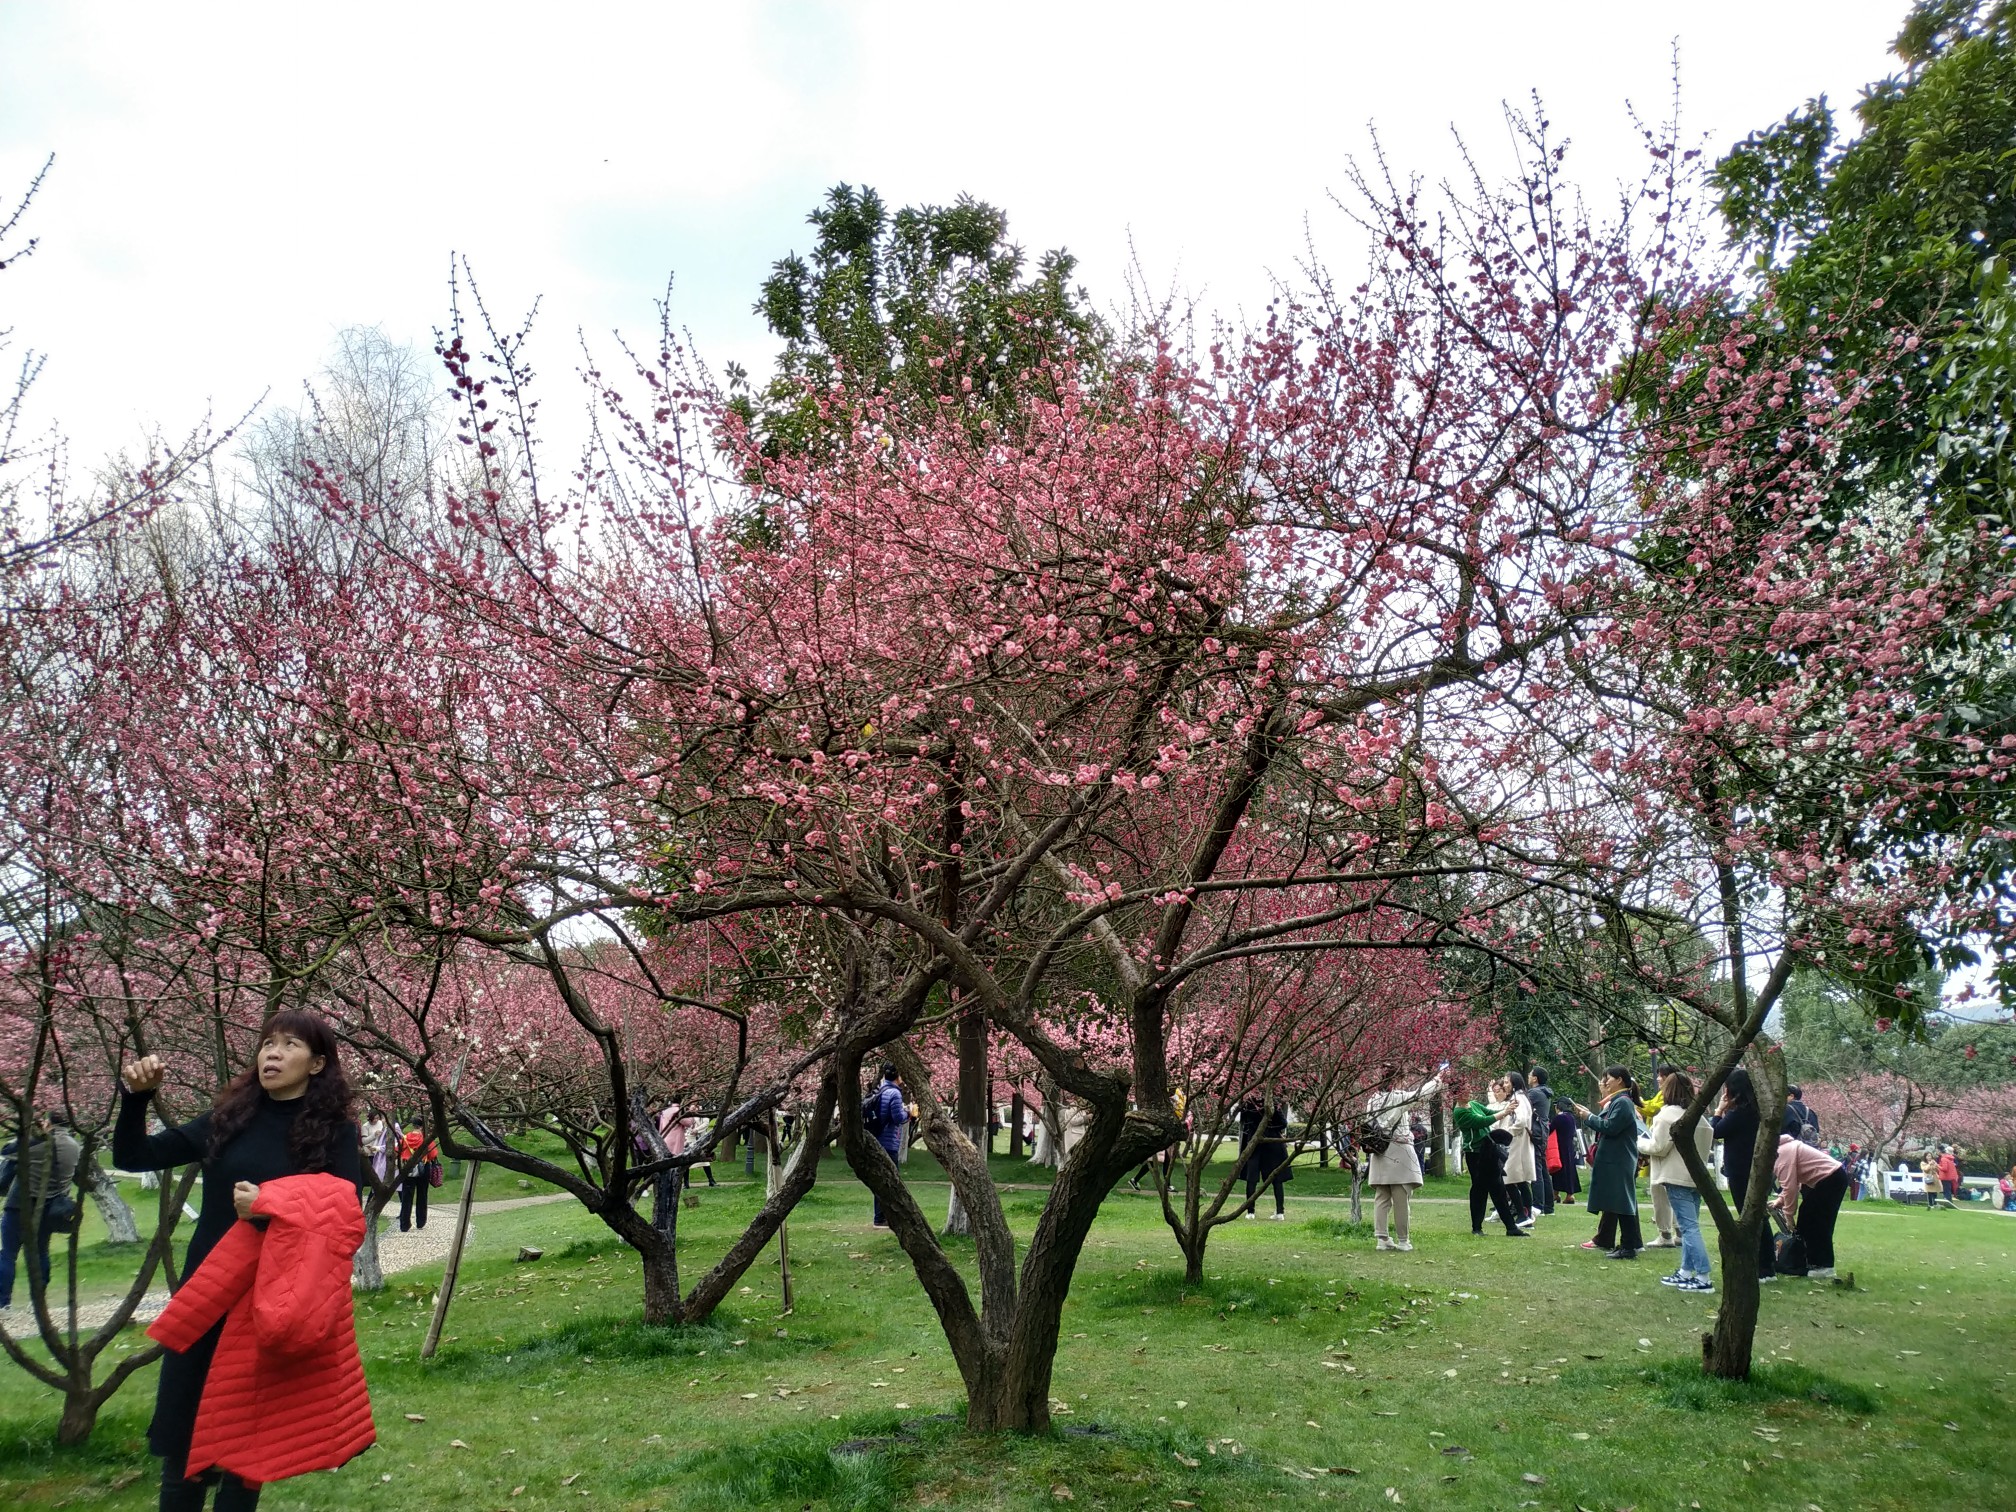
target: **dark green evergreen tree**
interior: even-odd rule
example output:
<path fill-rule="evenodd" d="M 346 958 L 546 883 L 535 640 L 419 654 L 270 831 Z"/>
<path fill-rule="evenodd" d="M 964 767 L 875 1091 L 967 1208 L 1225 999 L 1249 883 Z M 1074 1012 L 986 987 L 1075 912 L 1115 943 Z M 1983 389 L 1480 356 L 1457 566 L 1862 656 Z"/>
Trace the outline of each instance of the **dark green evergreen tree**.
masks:
<path fill-rule="evenodd" d="M 910 424 L 950 414 L 979 432 L 990 426 L 1014 428 L 1031 385 L 1042 388 L 1050 364 L 1099 357 L 1107 334 L 1072 281 L 1076 260 L 1062 248 L 1046 252 L 1030 271 L 1024 251 L 1009 240 L 1006 213 L 963 194 L 953 204 L 913 206 L 889 212 L 874 189 L 839 184 L 807 219 L 818 235 L 809 255 L 791 254 L 776 262 L 754 309 L 784 344 L 773 378 L 756 390 L 740 370 L 730 370 L 734 409 L 750 425 L 765 455 L 776 456 L 808 452 L 855 418 L 855 401 L 871 396 Z"/>

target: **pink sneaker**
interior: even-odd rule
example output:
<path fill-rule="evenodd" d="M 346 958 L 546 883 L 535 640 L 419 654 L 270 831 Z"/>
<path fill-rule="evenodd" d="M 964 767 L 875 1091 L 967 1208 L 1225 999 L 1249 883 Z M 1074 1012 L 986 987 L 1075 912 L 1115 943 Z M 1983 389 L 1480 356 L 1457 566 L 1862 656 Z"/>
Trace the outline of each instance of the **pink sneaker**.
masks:
<path fill-rule="evenodd" d="M 1593 1250 L 1598 1247 L 1595 1240 L 1591 1239 L 1582 1243 L 1579 1247 L 1585 1250 Z"/>

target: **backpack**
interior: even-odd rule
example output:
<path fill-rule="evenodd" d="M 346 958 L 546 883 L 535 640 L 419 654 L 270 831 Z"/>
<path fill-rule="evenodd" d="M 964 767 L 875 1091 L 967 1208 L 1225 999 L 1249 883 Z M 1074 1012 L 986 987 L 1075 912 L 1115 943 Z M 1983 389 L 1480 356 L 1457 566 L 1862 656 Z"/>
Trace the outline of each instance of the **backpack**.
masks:
<path fill-rule="evenodd" d="M 1775 1268 L 1778 1274 L 1799 1277 L 1807 1276 L 1809 1269 L 1806 1242 L 1797 1232 L 1790 1232 L 1781 1236 L 1777 1242 Z"/>
<path fill-rule="evenodd" d="M 883 1116 L 881 1088 L 879 1087 L 865 1097 L 861 1106 L 861 1117 L 864 1128 L 872 1134 L 879 1134 L 883 1128 Z"/>

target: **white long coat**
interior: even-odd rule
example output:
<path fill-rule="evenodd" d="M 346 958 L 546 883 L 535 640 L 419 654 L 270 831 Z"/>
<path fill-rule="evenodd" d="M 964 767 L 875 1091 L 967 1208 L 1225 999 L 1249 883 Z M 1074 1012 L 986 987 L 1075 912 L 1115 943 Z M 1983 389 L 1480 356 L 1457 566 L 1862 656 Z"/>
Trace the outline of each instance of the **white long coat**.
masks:
<path fill-rule="evenodd" d="M 1530 1101 L 1516 1090 L 1508 1103 L 1492 1103 L 1488 1105 L 1497 1116 L 1493 1127 L 1509 1132 L 1512 1138 L 1510 1147 L 1505 1150 L 1505 1169 L 1503 1179 L 1509 1185 L 1536 1180 L 1535 1147 L 1531 1139 L 1532 1109 Z"/>
<path fill-rule="evenodd" d="M 1424 1179 L 1408 1120 L 1408 1110 L 1415 1104 L 1435 1095 L 1440 1089 L 1439 1077 L 1416 1089 L 1373 1094 L 1368 1100 L 1369 1120 L 1387 1134 L 1390 1142 L 1386 1150 L 1369 1157 L 1368 1184 L 1419 1187 Z"/>

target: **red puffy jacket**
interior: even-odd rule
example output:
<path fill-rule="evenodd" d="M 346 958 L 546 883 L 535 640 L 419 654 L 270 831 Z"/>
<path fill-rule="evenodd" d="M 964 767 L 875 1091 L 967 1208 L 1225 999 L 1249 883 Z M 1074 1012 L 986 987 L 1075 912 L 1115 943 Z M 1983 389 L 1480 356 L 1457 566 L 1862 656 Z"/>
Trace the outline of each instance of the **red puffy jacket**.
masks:
<path fill-rule="evenodd" d="M 363 1238 L 365 1222 L 353 1184 L 326 1173 L 277 1178 L 261 1184 L 253 1212 L 270 1220 L 264 1229 L 244 1220 L 231 1227 L 146 1332 L 171 1350 L 187 1350 L 221 1317 L 226 1319 L 201 1398 L 186 1467 L 192 1478 L 214 1465 L 254 1484 L 341 1465 L 374 1443 L 375 1435 L 356 1336 L 351 1288 L 352 1259 Z"/>

